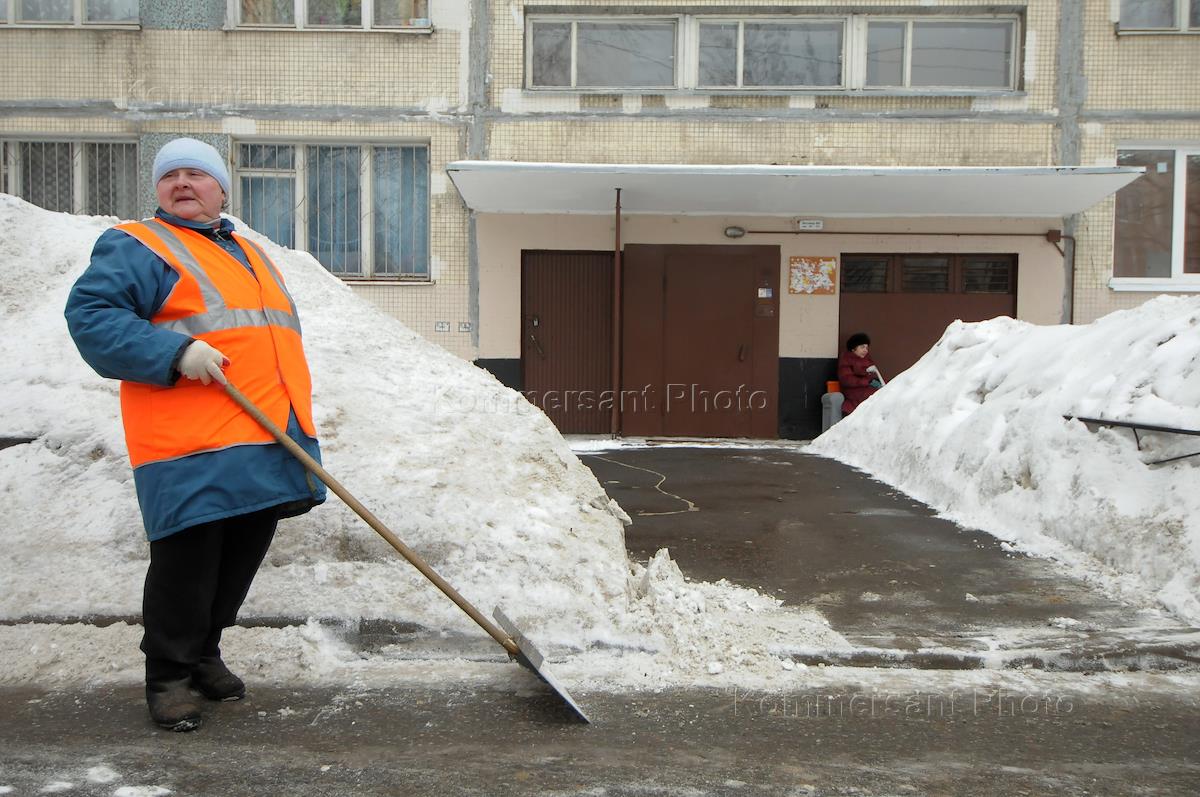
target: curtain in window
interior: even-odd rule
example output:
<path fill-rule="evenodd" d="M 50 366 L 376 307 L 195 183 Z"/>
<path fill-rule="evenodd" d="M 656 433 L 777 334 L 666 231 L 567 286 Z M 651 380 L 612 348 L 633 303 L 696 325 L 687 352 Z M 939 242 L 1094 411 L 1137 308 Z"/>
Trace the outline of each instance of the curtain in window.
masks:
<path fill-rule="evenodd" d="M 360 199 L 360 148 L 356 146 L 308 146 L 307 151 L 307 201 L 308 251 L 331 272 L 341 275 L 362 275 Z"/>
<path fill-rule="evenodd" d="M 72 146 L 66 143 L 21 142 L 19 160 L 21 196 L 31 203 L 50 210 L 70 213 L 74 211 Z"/>
<path fill-rule="evenodd" d="M 382 276 L 424 276 L 428 274 L 428 150 L 423 147 L 379 147 L 374 150 L 372 195 L 374 239 L 374 274 Z"/>
<path fill-rule="evenodd" d="M 72 22 L 74 17 L 73 8 L 73 0 L 21 0 L 18 9 L 18 20 L 30 22 Z"/>
<path fill-rule="evenodd" d="M 122 219 L 138 218 L 137 148 L 135 144 L 119 144 L 87 143 L 85 147 L 84 168 L 85 172 L 86 200 L 84 210 L 85 214 L 115 216 Z"/>
<path fill-rule="evenodd" d="M 139 5 L 138 0 L 87 0 L 86 7 L 87 21 L 94 22 L 137 22 L 139 18 Z"/>
<path fill-rule="evenodd" d="M 242 24 L 267 24 L 294 25 L 296 21 L 294 0 L 241 0 L 241 15 L 240 19 Z"/>
<path fill-rule="evenodd" d="M 295 246 L 295 217 L 294 213 L 295 181 L 294 177 L 266 176 L 244 176 L 240 179 L 241 211 L 244 220 L 250 227 L 266 236 L 276 243 L 291 248 Z"/>
<path fill-rule="evenodd" d="M 1176 26 L 1176 0 L 1121 0 L 1120 11 L 1120 27 L 1130 29 L 1172 28 Z"/>
<path fill-rule="evenodd" d="M 308 17 L 307 24 L 314 26 L 335 26 L 339 27 L 350 26 L 362 26 L 362 15 L 361 0 L 308 0 Z"/>

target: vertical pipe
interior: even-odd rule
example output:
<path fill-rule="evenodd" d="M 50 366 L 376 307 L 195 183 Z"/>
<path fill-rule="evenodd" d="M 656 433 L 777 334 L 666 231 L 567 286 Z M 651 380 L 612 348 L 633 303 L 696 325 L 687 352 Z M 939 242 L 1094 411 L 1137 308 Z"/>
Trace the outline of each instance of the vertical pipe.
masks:
<path fill-rule="evenodd" d="M 622 307 L 622 251 L 621 228 L 621 188 L 616 188 L 613 283 L 612 350 L 611 358 L 612 362 L 612 407 L 610 433 L 614 438 L 620 433 L 621 383 L 621 329 Z"/>

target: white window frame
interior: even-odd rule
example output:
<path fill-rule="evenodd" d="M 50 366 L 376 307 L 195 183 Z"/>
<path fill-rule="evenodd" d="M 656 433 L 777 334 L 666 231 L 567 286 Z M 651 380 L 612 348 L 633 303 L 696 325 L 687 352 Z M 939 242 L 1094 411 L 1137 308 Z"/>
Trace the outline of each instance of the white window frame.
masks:
<path fill-rule="evenodd" d="M 535 23 L 571 24 L 570 44 L 571 50 L 570 79 L 571 86 L 532 86 L 533 47 L 525 47 L 525 67 L 526 83 L 530 89 L 540 92 L 603 93 L 639 92 L 648 93 L 674 91 L 680 88 L 684 61 L 684 15 L 631 15 L 627 16 L 607 15 L 552 15 L 534 14 L 526 17 L 526 41 L 531 41 L 533 27 Z M 580 22 L 600 22 L 606 24 L 674 24 L 674 53 L 675 65 L 672 84 L 668 86 L 629 87 L 625 86 L 598 87 L 594 86 L 577 87 L 577 27 Z"/>
<path fill-rule="evenodd" d="M 87 0 L 72 0 L 72 19 L 60 21 L 18 21 L 18 10 L 21 0 L 7 0 L 7 14 L 0 16 L 0 24 L 17 28 L 81 28 L 122 29 L 133 30 L 140 29 L 141 2 L 139 2 L 138 20 L 127 22 L 103 20 L 94 22 L 86 19 L 86 12 Z"/>
<path fill-rule="evenodd" d="M 227 12 L 228 28 L 235 29 L 261 31 L 285 31 L 354 32 L 379 32 L 423 34 L 429 34 L 433 32 L 432 20 L 430 16 L 429 5 L 438 0 L 426 0 L 426 17 L 413 18 L 415 24 L 404 26 L 378 26 L 374 24 L 374 10 L 375 0 L 362 0 L 362 23 L 356 26 L 316 26 L 307 24 L 308 0 L 293 0 L 295 22 L 291 24 L 279 23 L 244 23 L 241 18 L 241 0 L 227 0 Z"/>
<path fill-rule="evenodd" d="M 905 96 L 1009 96 L 1022 94 L 1025 22 L 1020 14 L 811 14 L 784 15 L 722 14 L 648 14 L 644 15 L 556 14 L 535 13 L 524 16 L 524 90 L 540 93 L 659 93 L 672 92 L 700 94 L 838 94 Z M 842 83 L 836 86 L 700 86 L 699 81 L 700 25 L 738 23 L 737 81 L 743 81 L 744 27 L 746 23 L 771 22 L 790 23 L 810 21 L 816 23 L 843 22 Z M 589 21 L 620 22 L 676 21 L 676 78 L 674 87 L 576 87 L 576 23 Z M 911 87 L 912 29 L 915 22 L 943 22 L 966 23 L 1005 22 L 1010 24 L 1011 57 L 1007 87 L 997 88 L 958 86 L 932 87 Z M 535 23 L 572 23 L 571 86 L 534 86 L 533 81 L 533 27 Z M 867 87 L 868 26 L 869 22 L 906 22 L 904 86 Z"/>
<path fill-rule="evenodd" d="M 359 230 L 362 273 L 352 275 L 329 272 L 346 283 L 416 285 L 433 284 L 432 225 L 432 171 L 427 181 L 428 189 L 425 199 L 427 224 L 425 234 L 427 259 L 424 276 L 374 275 L 374 222 L 371 210 L 375 151 L 375 147 L 423 147 L 430 153 L 430 141 L 393 140 L 389 141 L 371 140 L 360 141 L 307 139 L 240 138 L 233 140 L 232 208 L 235 215 L 242 217 L 242 201 L 241 177 L 294 175 L 293 224 L 296 251 L 308 251 L 307 219 L 307 146 L 356 147 L 360 148 L 359 169 L 359 199 L 360 207 Z M 238 149 L 242 144 L 288 146 L 293 147 L 293 166 L 291 170 L 239 167 Z"/>
<path fill-rule="evenodd" d="M 1189 27 L 1190 14 L 1190 4 L 1200 4 L 1200 0 L 1176 0 L 1176 16 L 1175 25 L 1170 27 L 1150 28 L 1140 28 L 1124 27 L 1121 23 L 1121 0 L 1111 0 L 1111 18 L 1117 35 L 1200 35 L 1200 27 Z"/>
<path fill-rule="evenodd" d="M 854 41 L 855 51 L 852 61 L 855 71 L 852 87 L 865 93 L 900 92 L 913 94 L 982 93 L 1011 93 L 1019 90 L 1021 50 L 1020 41 L 1022 27 L 1020 19 L 1014 15 L 982 15 L 962 16 L 940 15 L 906 16 L 902 15 L 856 15 L 855 20 L 860 29 L 855 30 Z M 1010 58 L 1007 87 L 925 86 L 911 87 L 914 24 L 922 22 L 949 22 L 966 24 L 1006 22 L 1010 24 L 1009 38 Z M 904 41 L 903 86 L 868 86 L 869 23 L 905 23 Z"/>
<path fill-rule="evenodd" d="M 87 215 L 88 171 L 85 164 L 87 144 L 118 144 L 135 146 L 135 163 L 138 163 L 138 140 L 128 138 L 96 138 L 66 139 L 58 137 L 17 136 L 0 138 L 0 157 L 4 160 L 0 171 L 0 191 L 20 197 L 22 193 L 21 176 L 21 163 L 22 155 L 20 145 L 24 143 L 39 144 L 70 144 L 72 167 L 72 208 L 69 212 L 76 215 Z"/>
<path fill-rule="evenodd" d="M 1174 166 L 1175 179 L 1173 188 L 1172 209 L 1171 277 L 1111 277 L 1107 286 L 1116 291 L 1138 291 L 1169 292 L 1173 291 L 1200 292 L 1200 273 L 1184 273 L 1184 249 L 1186 230 L 1186 208 L 1187 160 L 1189 156 L 1200 157 L 1200 144 L 1140 143 L 1116 146 L 1117 151 L 1144 150 L 1173 150 L 1175 155 Z M 1116 209 L 1114 200 L 1112 250 L 1115 260 L 1116 244 Z"/>

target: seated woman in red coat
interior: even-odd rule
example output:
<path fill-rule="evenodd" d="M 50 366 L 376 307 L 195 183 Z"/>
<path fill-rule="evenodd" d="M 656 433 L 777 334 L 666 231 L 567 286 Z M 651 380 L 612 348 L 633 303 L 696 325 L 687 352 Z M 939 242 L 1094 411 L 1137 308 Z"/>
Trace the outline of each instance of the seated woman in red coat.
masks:
<path fill-rule="evenodd" d="M 864 333 L 856 333 L 849 337 L 846 344 L 846 351 L 841 354 L 838 361 L 837 374 L 844 400 L 842 407 L 842 415 L 848 415 L 861 403 L 876 392 L 883 384 L 878 369 L 869 355 L 870 338 Z"/>

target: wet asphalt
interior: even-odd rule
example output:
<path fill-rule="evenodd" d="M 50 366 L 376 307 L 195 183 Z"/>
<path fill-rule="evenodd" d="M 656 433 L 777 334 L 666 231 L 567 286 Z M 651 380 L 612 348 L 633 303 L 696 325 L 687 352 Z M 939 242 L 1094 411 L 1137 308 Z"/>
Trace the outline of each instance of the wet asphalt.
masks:
<path fill-rule="evenodd" d="M 625 532 L 631 555 L 644 559 L 666 546 L 688 577 L 724 579 L 770 592 L 790 604 L 816 606 L 847 637 L 901 656 L 858 661 L 859 668 L 824 669 L 803 692 L 676 689 L 652 694 L 607 694 L 571 687 L 594 721 L 582 726 L 530 676 L 529 690 L 433 689 L 398 684 L 388 689 L 295 689 L 255 686 L 243 703 L 207 704 L 204 725 L 192 734 L 172 734 L 150 726 L 140 688 L 133 686 L 71 689 L 0 688 L 0 793 L 95 795 L 624 795 L 973 795 L 1187 795 L 1200 795 L 1200 674 L 1189 671 L 1187 644 L 1155 657 L 1137 649 L 1139 626 L 1161 636 L 1191 629 L 1145 616 L 1061 574 L 1053 563 L 1012 553 L 989 536 L 937 519 L 929 509 L 852 470 L 796 449 L 650 448 L 617 450 L 582 457 L 635 521 Z M 1013 661 L 975 673 L 968 688 L 961 674 L 936 668 L 978 668 L 969 651 L 1014 628 L 1042 642 L 1051 618 L 1076 617 L 1099 630 L 1051 639 L 1062 646 L 1084 642 L 1133 651 L 1114 668 L 1171 670 L 1095 676 L 1105 659 L 1048 674 L 1046 660 Z M 962 649 L 961 659 L 921 660 L 918 651 L 932 640 Z"/>

